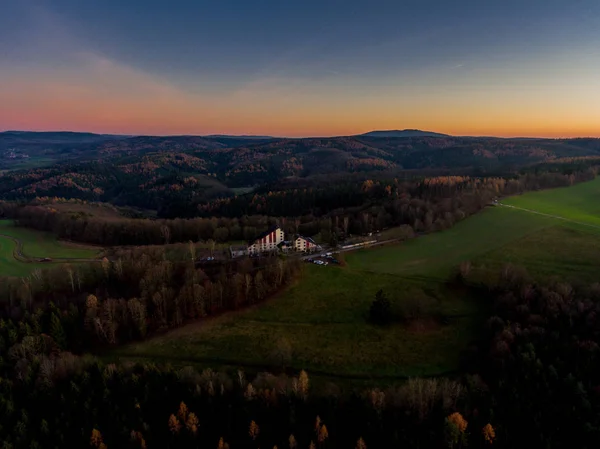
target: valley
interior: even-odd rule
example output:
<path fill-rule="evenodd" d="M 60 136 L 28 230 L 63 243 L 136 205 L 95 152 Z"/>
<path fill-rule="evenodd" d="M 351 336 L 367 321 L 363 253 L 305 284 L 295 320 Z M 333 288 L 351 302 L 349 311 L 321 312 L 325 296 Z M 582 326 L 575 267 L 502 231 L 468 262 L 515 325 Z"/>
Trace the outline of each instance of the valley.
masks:
<path fill-rule="evenodd" d="M 368 430 L 369 441 L 421 441 L 425 429 L 440 442 L 439 421 L 461 409 L 477 429 L 499 422 L 526 435 L 520 408 L 543 402 L 546 411 L 562 400 L 574 402 L 593 389 L 596 305 L 600 303 L 597 268 L 600 264 L 599 176 L 600 160 L 596 140 L 482 139 L 434 135 L 397 137 L 393 130 L 384 135 L 318 139 L 289 139 L 234 137 L 90 137 L 93 141 L 75 145 L 61 163 L 21 170 L 4 169 L 0 179 L 0 374 L 12 378 L 28 405 L 51 399 L 60 408 L 68 395 L 68 404 L 122 404 L 124 412 L 105 413 L 93 419 L 131 423 L 128 409 L 155 419 L 151 427 L 162 433 L 165 419 L 159 408 L 180 408 L 177 416 L 185 416 L 179 398 L 186 397 L 203 413 L 203 422 L 235 422 L 245 428 L 249 417 L 271 424 L 300 410 L 306 423 L 319 414 L 340 429 L 349 420 L 371 422 L 374 416 L 402 416 L 409 433 L 396 437 L 388 434 L 399 425 L 397 417 L 381 437 L 381 428 Z M 562 397 L 559 389 L 545 388 L 557 378 L 568 380 L 575 371 L 585 392 Z M 162 441 L 179 438 L 174 417 Z M 231 431 L 215 427 L 213 435 L 202 429 L 203 442 Z M 304 430 L 286 430 L 279 441 Z M 528 412 L 543 420 L 538 406 Z M 540 394 L 528 382 L 546 386 Z M 21 158 L 35 167 L 37 157 Z M 115 440 L 132 442 L 130 433 Z M 346 411 L 337 423 L 335 410 Z M 524 398 L 514 405 L 515 391 Z M 479 436 L 468 436 L 476 448 Z"/>
<path fill-rule="evenodd" d="M 216 367 L 251 370 L 262 369 L 283 351 L 286 365 L 294 370 L 306 369 L 318 377 L 361 383 L 368 379 L 381 385 L 414 376 L 442 376 L 459 370 L 462 355 L 478 337 L 478 330 L 491 305 L 481 301 L 452 282 L 461 262 L 470 262 L 471 282 L 488 282 L 508 265 L 523 267 L 536 279 L 559 279 L 563 282 L 595 282 L 600 261 L 600 229 L 590 229 L 580 224 L 509 208 L 491 206 L 449 229 L 411 239 L 399 244 L 345 253 L 346 266 L 321 268 L 307 265 L 297 282 L 264 304 L 197 324 L 191 324 L 145 342 L 128 345 L 114 351 L 111 357 L 123 360 L 167 362 L 182 366 Z M 501 200 L 507 204 L 518 204 L 563 213 L 565 218 L 571 217 L 593 223 L 599 218 L 594 214 L 600 194 L 600 177 L 592 181 L 569 187 L 529 193 Z M 379 288 L 387 292 L 393 307 L 413 307 L 419 303 L 417 318 L 408 325 L 396 324 L 383 328 L 370 324 L 367 319 L 370 304 Z M 431 317 L 437 314 L 444 316 L 445 325 Z"/>

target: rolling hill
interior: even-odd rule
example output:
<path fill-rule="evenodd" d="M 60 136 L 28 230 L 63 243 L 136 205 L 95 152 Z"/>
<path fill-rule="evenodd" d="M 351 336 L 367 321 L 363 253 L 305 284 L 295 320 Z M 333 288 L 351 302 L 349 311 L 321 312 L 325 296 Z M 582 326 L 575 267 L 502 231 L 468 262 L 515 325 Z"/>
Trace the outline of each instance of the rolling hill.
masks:
<path fill-rule="evenodd" d="M 21 145 L 22 150 L 44 155 L 46 166 L 37 167 L 25 158 L 17 158 L 18 149 L 2 153 L 4 163 L 29 162 L 19 170 L 0 170 L 0 200 L 29 200 L 36 197 L 58 197 L 107 202 L 122 206 L 134 206 L 157 210 L 171 203 L 197 203 L 217 197 L 234 195 L 239 189 L 262 185 L 284 184 L 293 188 L 314 184 L 315 180 L 331 182 L 343 176 L 375 177 L 381 174 L 394 177 L 404 172 L 414 175 L 426 171 L 444 171 L 448 173 L 508 173 L 527 166 L 573 157 L 600 157 L 600 139 L 511 139 L 437 136 L 385 137 L 371 135 L 327 138 L 285 139 L 250 137 L 150 136 L 120 137 L 70 133 L 1 133 L 0 141 Z"/>
<path fill-rule="evenodd" d="M 398 137 L 451 137 L 451 136 L 444 134 L 429 131 L 425 131 L 414 129 L 407 129 L 403 130 L 377 130 L 365 133 L 360 135 L 360 137 L 379 137 L 383 138 Z"/>

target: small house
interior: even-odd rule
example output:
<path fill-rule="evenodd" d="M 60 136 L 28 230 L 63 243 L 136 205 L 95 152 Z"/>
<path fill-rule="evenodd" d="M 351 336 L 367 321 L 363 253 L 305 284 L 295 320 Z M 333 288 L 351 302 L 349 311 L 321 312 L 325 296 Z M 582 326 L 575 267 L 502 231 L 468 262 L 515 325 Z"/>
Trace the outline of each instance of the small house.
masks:
<path fill-rule="evenodd" d="M 248 255 L 248 247 L 244 245 L 238 245 L 234 246 L 230 246 L 229 248 L 231 259 L 246 256 Z"/>

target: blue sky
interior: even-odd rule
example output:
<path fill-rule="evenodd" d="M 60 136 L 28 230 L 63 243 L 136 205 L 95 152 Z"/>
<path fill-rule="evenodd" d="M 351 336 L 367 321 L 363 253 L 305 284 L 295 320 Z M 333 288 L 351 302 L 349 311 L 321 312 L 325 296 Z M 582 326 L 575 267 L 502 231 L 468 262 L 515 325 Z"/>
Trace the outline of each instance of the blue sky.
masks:
<path fill-rule="evenodd" d="M 488 131 L 500 134 L 593 132 L 594 119 L 600 119 L 590 98 L 600 94 L 600 7 L 598 0 L 460 1 L 354 1 L 157 1 L 5 0 L 0 7 L 0 101 L 15 107 L 0 116 L 0 127 L 87 129 L 106 132 L 207 133 L 214 132 L 301 135 L 350 133 L 375 128 L 426 127 L 457 134 Z"/>

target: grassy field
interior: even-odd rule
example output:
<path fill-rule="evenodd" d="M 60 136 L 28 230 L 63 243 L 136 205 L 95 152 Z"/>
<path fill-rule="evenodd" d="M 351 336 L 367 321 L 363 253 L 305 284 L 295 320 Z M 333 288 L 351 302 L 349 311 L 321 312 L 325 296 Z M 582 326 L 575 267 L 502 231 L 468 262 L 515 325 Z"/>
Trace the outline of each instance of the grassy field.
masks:
<path fill-rule="evenodd" d="M 593 226 L 598 226 L 600 229 L 600 177 L 592 181 L 576 185 L 571 187 L 541 191 L 529 193 L 523 195 L 512 197 L 502 201 L 505 204 L 526 209 L 534 210 L 541 213 L 559 216 L 572 221 Z"/>
<path fill-rule="evenodd" d="M 376 378 L 399 378 L 405 376 L 441 373 L 454 368 L 461 348 L 465 347 L 471 337 L 472 314 L 479 310 L 475 300 L 469 300 L 439 284 L 429 286 L 413 281 L 407 282 L 397 276 L 356 271 L 342 268 L 329 268 L 307 265 L 302 278 L 286 292 L 251 310 L 234 313 L 204 322 L 189 325 L 149 341 L 120 348 L 114 354 L 120 357 L 168 361 L 175 364 L 197 364 L 215 367 L 224 365 L 248 367 L 268 365 L 275 349 L 284 338 L 289 343 L 292 351 L 292 367 L 326 375 L 361 379 Z M 438 302 L 445 312 L 457 316 L 470 315 L 456 320 L 456 325 L 403 327 L 399 325 L 383 328 L 367 324 L 366 316 L 375 292 L 382 287 L 394 303 L 412 297 Z"/>
<path fill-rule="evenodd" d="M 481 317 L 487 306 L 443 283 L 461 261 L 470 260 L 476 265 L 496 270 L 508 263 L 523 265 L 536 277 L 555 276 L 570 280 L 597 280 L 597 268 L 600 264 L 600 229 L 585 225 L 596 223 L 600 194 L 600 180 L 569 188 L 523 195 L 503 202 L 534 210 L 538 208 L 581 224 L 503 206 L 491 207 L 445 231 L 420 237 L 398 245 L 368 249 L 346 254 L 347 267 L 327 267 L 307 266 L 303 278 L 282 294 L 255 308 L 190 325 L 145 342 L 121 348 L 114 353 L 118 357 L 217 367 L 221 366 L 242 367 L 265 365 L 280 341 L 287 340 L 292 348 L 292 366 L 332 377 L 388 381 L 406 376 L 436 375 L 457 369 L 461 353 L 481 325 Z M 368 324 L 365 317 L 375 293 L 380 288 L 384 289 L 395 304 L 411 299 L 433 302 L 446 314 L 457 317 L 447 325 L 394 326 L 381 328 Z"/>
<path fill-rule="evenodd" d="M 0 234 L 10 236 L 22 242 L 22 251 L 25 256 L 33 258 L 58 258 L 91 259 L 97 257 L 99 250 L 91 249 L 64 244 L 58 241 L 56 237 L 50 234 L 13 226 L 12 222 L 8 220 L 0 220 Z M 0 276 L 23 276 L 28 274 L 36 268 L 42 268 L 52 265 L 48 263 L 27 263 L 14 259 L 14 252 L 16 244 L 13 240 L 0 236 Z"/>
<path fill-rule="evenodd" d="M 408 241 L 399 245 L 361 250 L 347 255 L 346 260 L 352 268 L 408 276 L 425 276 L 441 280 L 447 279 L 460 262 L 468 260 L 495 270 L 507 263 L 525 266 L 535 277 L 559 276 L 569 279 L 592 280 L 596 275 L 596 267 L 600 265 L 600 177 L 596 180 L 571 187 L 530 193 L 505 199 L 502 203 L 513 207 L 497 206 L 487 208 L 482 212 L 459 223 L 448 230 Z"/>

